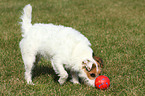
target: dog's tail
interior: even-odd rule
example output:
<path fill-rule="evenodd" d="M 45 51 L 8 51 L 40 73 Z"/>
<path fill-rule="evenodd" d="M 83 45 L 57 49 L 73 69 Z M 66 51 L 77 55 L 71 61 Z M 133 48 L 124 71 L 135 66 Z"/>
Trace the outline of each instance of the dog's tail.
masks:
<path fill-rule="evenodd" d="M 24 35 L 27 34 L 28 31 L 31 26 L 32 26 L 31 21 L 32 7 L 29 3 L 28 5 L 26 5 L 23 9 L 23 15 L 21 16 L 22 22 L 19 23 L 23 26 L 21 26 L 23 34 L 22 36 L 26 36 Z"/>

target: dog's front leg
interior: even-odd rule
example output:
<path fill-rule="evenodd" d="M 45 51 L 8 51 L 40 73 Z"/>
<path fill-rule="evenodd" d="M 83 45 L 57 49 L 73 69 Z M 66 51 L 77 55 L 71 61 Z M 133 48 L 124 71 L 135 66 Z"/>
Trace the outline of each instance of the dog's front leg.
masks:
<path fill-rule="evenodd" d="M 78 77 L 77 72 L 72 71 L 70 72 L 72 76 L 72 79 L 70 81 L 74 84 L 80 84 L 79 81 Z"/>
<path fill-rule="evenodd" d="M 52 65 L 54 70 L 55 70 L 56 74 L 58 74 L 58 76 L 60 76 L 59 80 L 58 81 L 60 84 L 61 85 L 67 80 L 68 76 L 68 74 L 65 70 L 62 63 L 60 62 L 51 60 Z"/>

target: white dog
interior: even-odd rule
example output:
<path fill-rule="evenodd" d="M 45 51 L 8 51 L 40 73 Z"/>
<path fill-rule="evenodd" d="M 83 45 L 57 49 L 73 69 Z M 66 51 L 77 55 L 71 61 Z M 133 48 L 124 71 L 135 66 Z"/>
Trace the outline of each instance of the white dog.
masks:
<path fill-rule="evenodd" d="M 91 44 L 90 43 L 86 37 L 76 30 L 71 28 L 72 27 L 65 27 L 61 25 L 45 24 L 36 24 L 32 25 L 31 22 L 31 16 L 32 8 L 30 4 L 29 4 L 25 6 L 23 10 L 24 12 L 21 18 L 22 20 L 21 25 L 22 23 L 22 36 L 23 38 L 20 43 L 20 47 L 22 55 L 23 60 L 25 65 L 25 70 L 26 70 L 25 74 L 25 78 L 28 84 L 33 84 L 32 79 L 32 70 L 35 62 L 37 64 L 41 56 L 43 56 L 50 60 L 54 70 L 60 77 L 58 81 L 61 85 L 65 82 L 68 77 L 68 73 L 64 68 L 69 69 L 72 76 L 72 78 L 71 82 L 79 84 L 79 78 L 86 84 L 94 87 L 94 83 L 95 79 L 99 74 L 101 70 L 100 69 L 100 63 L 102 63 L 100 58 L 98 57 L 93 58 L 92 54 L 93 52 L 91 48 L 90 49 Z"/>

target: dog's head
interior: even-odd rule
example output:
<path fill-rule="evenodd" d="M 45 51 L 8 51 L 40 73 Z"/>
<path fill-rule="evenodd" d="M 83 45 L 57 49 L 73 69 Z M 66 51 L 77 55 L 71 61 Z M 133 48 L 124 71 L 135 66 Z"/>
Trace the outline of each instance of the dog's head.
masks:
<path fill-rule="evenodd" d="M 101 58 L 99 57 L 93 56 L 95 57 L 91 60 L 88 59 L 83 61 L 82 64 L 82 72 L 83 70 L 82 74 L 84 74 L 82 76 L 84 81 L 82 81 L 88 85 L 94 86 L 94 82 L 96 77 L 98 77 L 101 71 L 101 69 L 103 66 L 103 62 Z"/>

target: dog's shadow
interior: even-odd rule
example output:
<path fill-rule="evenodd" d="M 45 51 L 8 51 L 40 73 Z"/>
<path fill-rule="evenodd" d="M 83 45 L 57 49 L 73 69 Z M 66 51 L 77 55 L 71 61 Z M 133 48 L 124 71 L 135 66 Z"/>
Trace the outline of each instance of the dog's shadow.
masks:
<path fill-rule="evenodd" d="M 59 78 L 51 66 L 43 65 L 36 65 L 33 70 L 33 71 L 32 75 L 33 73 L 32 77 L 33 79 L 42 75 L 46 75 L 47 74 L 51 76 L 52 76 L 52 77 L 56 83 L 58 79 Z"/>

